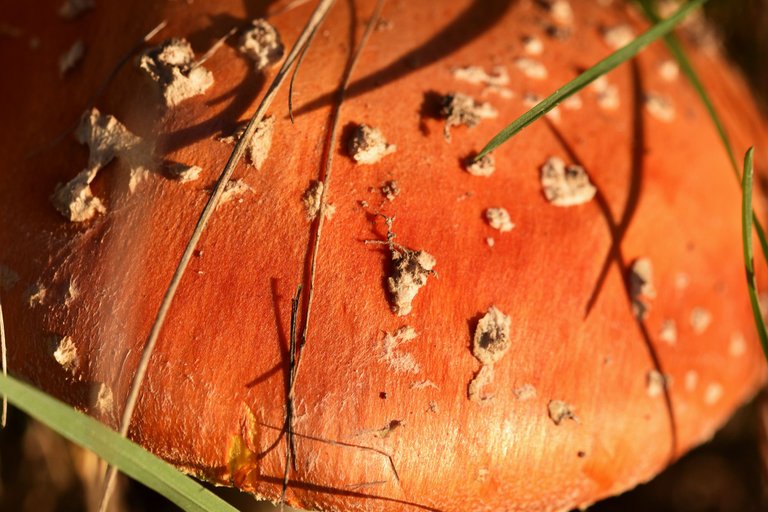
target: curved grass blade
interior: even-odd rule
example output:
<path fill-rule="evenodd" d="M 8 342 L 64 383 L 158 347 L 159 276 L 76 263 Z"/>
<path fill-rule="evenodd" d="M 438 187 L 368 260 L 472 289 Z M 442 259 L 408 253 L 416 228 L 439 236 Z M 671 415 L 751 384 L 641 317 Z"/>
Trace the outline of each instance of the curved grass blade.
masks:
<path fill-rule="evenodd" d="M 742 178 L 742 229 L 744 261 L 749 295 L 756 326 L 764 353 L 768 358 L 768 334 L 760 307 L 757 291 L 757 285 L 754 270 L 754 256 L 752 238 L 752 223 L 753 215 L 752 211 L 753 167 L 753 158 L 754 148 L 750 148 L 746 153 Z"/>
<path fill-rule="evenodd" d="M 96 420 L 80 412 L 37 389 L 12 377 L 0 375 L 0 392 L 6 395 L 12 404 L 32 417 L 51 428 L 67 439 L 93 451 L 107 462 L 129 476 L 161 494 L 178 506 L 189 512 L 237 512 L 237 510 L 194 480 L 170 465 Z"/>
<path fill-rule="evenodd" d="M 728 157 L 737 181 L 742 181 L 744 176 L 739 176 L 739 168 L 731 142 L 719 115 L 704 86 L 699 78 L 679 40 L 672 32 L 664 36 L 665 43 L 677 62 L 680 69 L 689 81 L 704 105 L 717 131 Z M 752 221 L 759 240 L 763 256 L 768 263 L 768 241 L 763 228 L 755 213 L 752 212 Z M 658 23 L 660 19 L 655 10 L 650 0 L 636 0 L 651 23 Z"/>
<path fill-rule="evenodd" d="M 679 40 L 673 33 L 668 33 L 664 38 L 665 43 L 677 62 L 680 69 L 694 88 L 700 99 L 704 105 L 718 133 L 727 153 L 735 175 L 739 180 L 739 167 L 727 133 L 721 120 L 704 86 L 698 77 Z M 661 19 L 656 12 L 650 0 L 636 0 L 651 23 L 658 23 Z"/>
<path fill-rule="evenodd" d="M 692 11 L 709 0 L 692 0 L 681 7 L 669 17 L 659 22 L 628 44 L 609 55 L 557 90 L 514 121 L 500 132 L 480 151 L 475 160 L 479 159 L 495 149 L 555 107 L 561 102 L 579 91 L 601 76 L 612 70 L 636 55 L 644 48 L 669 32 Z"/>

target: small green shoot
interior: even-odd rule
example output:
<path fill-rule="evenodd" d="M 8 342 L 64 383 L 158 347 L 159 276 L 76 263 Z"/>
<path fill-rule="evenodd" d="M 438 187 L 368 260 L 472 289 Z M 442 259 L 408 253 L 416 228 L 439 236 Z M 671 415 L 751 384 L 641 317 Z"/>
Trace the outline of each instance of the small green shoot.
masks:
<path fill-rule="evenodd" d="M 753 169 L 753 158 L 754 148 L 750 148 L 745 156 L 742 180 L 742 233 L 743 239 L 744 261 L 749 295 L 756 326 L 764 353 L 768 359 L 768 334 L 760 307 L 757 289 L 757 284 L 754 269 L 754 255 L 752 239 L 753 213 L 752 209 Z"/>
<path fill-rule="evenodd" d="M 4 394 L 13 405 L 68 439 L 94 452 L 111 465 L 138 481 L 161 494 L 178 506 L 189 512 L 238 512 L 233 507 L 192 479 L 165 462 L 96 420 L 75 410 L 70 406 L 10 376 L 0 375 L 0 393 Z"/>
<path fill-rule="evenodd" d="M 721 120 L 704 86 L 698 77 L 679 40 L 674 33 L 669 33 L 664 36 L 665 43 L 678 64 L 679 68 L 689 81 L 694 88 L 705 107 L 720 137 L 722 143 L 727 153 L 735 175 L 739 180 L 739 167 L 727 133 Z M 636 0 L 651 23 L 658 23 L 661 19 L 657 14 L 654 8 L 652 0 Z"/>
<path fill-rule="evenodd" d="M 694 88 L 705 107 L 716 129 L 727 154 L 737 181 L 741 180 L 739 169 L 733 148 L 724 126 L 704 86 L 699 78 L 678 39 L 672 32 L 664 36 L 666 45 L 676 60 L 681 70 Z M 768 240 L 759 219 L 753 214 L 753 221 L 764 258 L 768 261 Z M 651 22 L 657 23 L 660 19 L 653 8 L 652 3 L 648 0 L 637 0 L 644 12 Z"/>
<path fill-rule="evenodd" d="M 752 188 L 752 176 L 749 177 L 749 192 L 745 187 L 747 162 L 752 171 L 753 147 L 749 151 L 745 161 L 744 172 L 741 177 L 733 148 L 724 126 L 705 88 L 689 60 L 679 40 L 672 32 L 664 37 L 666 45 L 676 60 L 680 69 L 692 85 L 706 109 L 716 129 L 727 154 L 737 181 L 741 179 L 742 192 L 746 201 L 751 205 Z M 749 228 L 743 221 L 744 233 L 750 233 L 752 223 L 757 234 L 763 256 L 768 263 L 768 241 L 763 228 L 756 215 L 752 212 Z M 754 312 L 756 296 L 756 284 L 752 270 L 754 266 L 751 237 L 749 241 L 749 257 L 746 261 L 748 282 L 750 286 L 750 297 Z M 657 23 L 660 19 L 656 13 L 651 0 L 636 0 L 651 23 Z M 768 358 L 768 348 L 766 334 L 766 328 L 762 317 L 758 311 L 755 315 L 756 324 L 766 357 Z M 747 235 L 745 234 L 745 258 L 747 258 Z"/>
<path fill-rule="evenodd" d="M 657 23 L 630 43 L 614 52 L 585 71 L 577 77 L 561 87 L 510 124 L 492 138 L 476 157 L 475 162 L 492 151 L 551 110 L 561 102 L 581 90 L 595 80 L 622 64 L 636 55 L 647 46 L 668 33 L 692 11 L 709 0 L 692 0 L 679 8 L 676 12 L 666 19 Z"/>

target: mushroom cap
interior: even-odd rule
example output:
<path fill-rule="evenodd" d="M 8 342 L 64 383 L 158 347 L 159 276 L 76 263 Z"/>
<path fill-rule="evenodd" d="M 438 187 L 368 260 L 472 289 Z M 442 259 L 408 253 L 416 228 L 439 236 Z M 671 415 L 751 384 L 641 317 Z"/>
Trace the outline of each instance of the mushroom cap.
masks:
<path fill-rule="evenodd" d="M 362 53 L 341 111 L 330 185 L 324 188 L 336 214 L 326 222 L 319 247 L 314 300 L 296 388 L 295 417 L 296 466 L 286 498 L 291 505 L 327 510 L 568 510 L 623 491 L 651 478 L 689 448 L 704 441 L 765 381 L 765 364 L 755 336 L 741 261 L 740 192 L 721 144 L 695 92 L 682 76 L 670 82 L 658 70 L 670 56 L 659 42 L 606 77 L 619 102 L 605 106 L 596 87 L 580 92 L 580 109 L 561 105 L 558 116 L 541 120 L 495 151 L 495 170 L 491 176 L 472 176 L 462 164 L 502 127 L 527 109 L 526 98 L 545 95 L 612 51 L 605 30 L 626 24 L 639 34 L 647 25 L 631 7 L 573 1 L 571 25 L 534 1 L 393 2 Z M 273 73 L 257 74 L 251 62 L 226 45 L 203 65 L 214 75 L 210 89 L 167 109 L 157 86 L 132 63 L 123 67 L 95 104 L 153 147 L 156 160 L 140 183 L 131 158 L 119 158 L 100 171 L 91 187 L 107 211 L 84 223 L 69 223 L 49 203 L 56 184 L 69 181 L 88 164 L 88 150 L 67 134 L 116 62 L 161 18 L 169 23 L 158 38 L 188 38 L 198 56 L 230 28 L 267 14 L 268 5 L 225 0 L 214 5 L 146 1 L 104 4 L 74 22 L 37 18 L 55 6 L 10 5 L 8 19 L 26 34 L 0 47 L 0 56 L 14 78 L 0 83 L 6 118 L 0 144 L 5 163 L 0 174 L 0 259 L 11 371 L 115 427 L 162 295 L 231 146 L 219 141 L 253 112 Z M 369 0 L 336 4 L 305 57 L 294 86 L 295 126 L 287 118 L 285 89 L 273 104 L 274 130 L 269 154 L 257 169 L 242 162 L 234 173 L 241 193 L 218 208 L 183 279 L 156 348 L 130 430 L 130 438 L 191 474 L 271 499 L 280 497 L 285 460 L 285 421 L 291 298 L 300 283 L 307 288 L 315 222 L 309 222 L 302 199 L 312 180 L 323 179 L 329 119 L 344 67 L 374 4 Z M 757 163 L 768 161 L 768 132 L 740 78 L 717 53 L 691 46 L 692 60 L 724 118 L 738 153 L 757 143 Z M 405 315 L 393 313 L 390 281 L 396 247 L 365 242 L 388 240 L 384 216 L 391 217 L 398 250 L 422 251 L 436 262 Z M 552 204 L 541 188 L 541 168 L 552 156 L 583 169 L 595 190 L 592 198 L 569 207 Z M 488 104 L 499 114 L 471 126 L 452 126 L 447 142 L 438 98 L 456 91 Z M 345 152 L 350 131 L 361 123 L 377 128 L 397 149 L 362 167 Z M 478 324 L 505 329 L 484 316 L 493 308 L 509 319 L 505 353 L 482 361 L 473 353 Z M 465 66 L 506 67 L 510 84 L 491 86 L 459 80 L 453 70 Z M 286 45 L 295 40 L 312 6 L 303 5 L 270 17 Z M 77 37 L 86 41 L 85 59 L 61 81 L 56 53 Z M 653 293 L 629 294 L 633 261 L 651 261 Z M 168 179 L 161 170 L 169 162 L 201 167 L 200 179 L 186 183 Z M 505 208 L 515 228 L 501 233 L 486 222 L 488 208 Z M 547 71 L 545 80 L 515 64 L 517 58 L 535 59 Z M 542 55 L 526 56 L 524 40 L 532 35 L 544 42 Z M 390 202 L 378 189 L 393 179 L 401 192 Z M 27 34 L 38 34 L 40 49 L 30 49 Z M 470 384 L 477 381 L 481 392 L 470 397 Z"/>

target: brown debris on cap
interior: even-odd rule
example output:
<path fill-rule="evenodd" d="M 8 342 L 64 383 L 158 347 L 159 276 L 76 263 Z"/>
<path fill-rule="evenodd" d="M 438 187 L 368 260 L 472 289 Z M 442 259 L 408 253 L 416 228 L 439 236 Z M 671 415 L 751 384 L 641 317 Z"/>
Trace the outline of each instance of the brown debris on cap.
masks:
<path fill-rule="evenodd" d="M 95 404 L 95 410 L 103 417 L 111 417 L 114 413 L 114 400 L 113 393 L 110 387 L 103 383 L 99 383 L 99 387 Z"/>
<path fill-rule="evenodd" d="M 668 82 L 674 82 L 679 76 L 680 71 L 679 66 L 675 60 L 671 59 L 667 59 L 658 65 L 658 72 L 662 79 Z"/>
<path fill-rule="evenodd" d="M 671 345 L 675 345 L 677 341 L 677 330 L 676 321 L 669 319 L 663 321 L 658 336 L 660 340 Z"/>
<path fill-rule="evenodd" d="M 44 304 L 47 294 L 47 288 L 39 282 L 31 286 L 27 291 L 27 301 L 30 307 L 38 306 Z"/>
<path fill-rule="evenodd" d="M 599 107 L 606 110 L 617 110 L 620 104 L 620 99 L 618 87 L 614 84 L 610 83 L 605 75 L 603 75 L 591 83 L 590 87 L 597 95 L 597 102 Z"/>
<path fill-rule="evenodd" d="M 381 193 L 388 201 L 392 201 L 401 193 L 398 182 L 395 180 L 389 180 L 384 183 L 380 188 Z"/>
<path fill-rule="evenodd" d="M 213 83 L 213 74 L 201 65 L 197 65 L 194 59 L 194 53 L 188 41 L 182 38 L 174 38 L 165 41 L 158 46 L 145 51 L 139 58 L 139 67 L 147 73 L 149 77 L 159 85 L 167 107 L 173 107 L 187 99 L 204 93 Z"/>
<path fill-rule="evenodd" d="M 242 196 L 249 192 L 253 193 L 253 188 L 241 179 L 228 181 L 221 196 L 219 206 L 232 201 L 242 202 Z"/>
<path fill-rule="evenodd" d="M 79 358 L 77 350 L 73 340 L 70 336 L 62 336 L 57 342 L 55 351 L 53 352 L 53 356 L 57 363 L 66 371 L 74 375 L 77 371 L 79 366 Z"/>
<path fill-rule="evenodd" d="M 698 385 L 699 377 L 698 373 L 694 370 L 689 370 L 685 373 L 684 380 L 684 384 L 687 391 L 694 391 Z"/>
<path fill-rule="evenodd" d="M 250 26 L 242 32 L 238 44 L 238 51 L 239 51 L 254 62 L 255 68 L 258 72 L 276 63 L 284 56 L 284 47 L 279 34 L 273 25 L 264 19 L 260 18 L 252 21 Z"/>
<path fill-rule="evenodd" d="M 202 171 L 201 167 L 194 165 L 188 165 L 181 163 L 172 163 L 166 166 L 167 175 L 172 179 L 181 183 L 186 183 L 195 181 L 199 178 Z"/>
<path fill-rule="evenodd" d="M 604 40 L 611 48 L 616 49 L 622 48 L 634 40 L 635 34 L 631 26 L 627 24 L 620 24 L 618 25 L 604 28 L 602 32 Z"/>
<path fill-rule="evenodd" d="M 501 312 L 497 307 L 491 306 L 486 313 L 478 322 L 475 332 L 473 343 L 473 355 L 484 365 L 492 365 L 500 360 L 504 355 L 510 346 L 509 334 L 511 321 L 510 317 Z"/>
<path fill-rule="evenodd" d="M 382 353 L 380 360 L 387 363 L 395 373 L 406 373 L 417 374 L 420 372 L 420 368 L 415 358 L 412 354 L 398 350 L 401 345 L 408 343 L 416 338 L 417 334 L 414 328 L 410 326 L 402 326 L 393 333 L 386 333 L 382 341 Z"/>
<path fill-rule="evenodd" d="M 510 317 L 501 312 L 497 307 L 491 306 L 483 317 L 479 320 L 475 331 L 472 350 L 473 354 L 482 365 L 480 369 L 470 382 L 468 388 L 468 398 L 473 401 L 487 400 L 493 397 L 483 394 L 483 389 L 494 381 L 494 364 L 500 360 L 508 350 L 510 346 L 509 334 L 511 321 Z"/>
<path fill-rule="evenodd" d="M 668 387 L 670 381 L 669 376 L 665 375 L 654 369 L 648 372 L 646 376 L 646 389 L 648 396 L 653 397 L 661 396 Z"/>
<path fill-rule="evenodd" d="M 485 401 L 492 399 L 494 396 L 483 391 L 494 382 L 494 369 L 492 365 L 482 365 L 479 371 L 474 376 L 468 385 L 467 392 L 467 396 L 470 401 L 478 402 Z"/>
<path fill-rule="evenodd" d="M 563 421 L 568 420 L 578 421 L 576 416 L 572 410 L 572 406 L 565 402 L 560 400 L 551 400 L 548 404 L 548 413 L 550 418 L 558 427 Z"/>
<path fill-rule="evenodd" d="M 75 132 L 75 137 L 80 143 L 88 145 L 90 149 L 88 167 L 64 185 L 58 185 L 51 197 L 51 201 L 56 209 L 72 222 L 82 222 L 92 219 L 96 214 L 105 212 L 106 210 L 101 200 L 93 195 L 90 185 L 100 169 L 109 163 L 119 154 L 126 154 L 141 145 L 141 139 L 130 132 L 111 115 L 102 115 L 95 107 L 83 114 L 79 125 Z"/>
<path fill-rule="evenodd" d="M 271 148 L 274 132 L 275 120 L 274 116 L 270 115 L 265 117 L 258 123 L 252 136 L 246 147 L 246 155 L 248 163 L 260 170 L 267 158 Z M 243 135 L 247 127 L 247 123 L 239 126 L 232 135 L 219 137 L 219 141 L 229 144 L 235 144 Z"/>
<path fill-rule="evenodd" d="M 747 344 L 746 340 L 744 336 L 741 332 L 734 332 L 731 336 L 729 342 L 729 346 L 728 351 L 730 356 L 735 357 L 739 357 L 743 355 L 747 352 Z"/>
<path fill-rule="evenodd" d="M 524 384 L 517 388 L 513 389 L 513 393 L 518 400 L 522 401 L 531 400 L 536 398 L 537 394 L 536 388 L 530 384 Z"/>
<path fill-rule="evenodd" d="M 666 97 L 657 93 L 650 93 L 646 94 L 644 103 L 647 111 L 656 119 L 663 122 L 671 122 L 675 117 L 675 109 L 673 103 Z"/>
<path fill-rule="evenodd" d="M 704 396 L 704 400 L 707 405 L 712 405 L 718 402 L 722 397 L 724 393 L 724 390 L 721 384 L 715 382 L 707 385 Z"/>
<path fill-rule="evenodd" d="M 452 92 L 443 97 L 441 103 L 442 104 L 440 114 L 445 119 L 444 134 L 446 140 L 450 140 L 451 136 L 450 129 L 454 126 L 464 125 L 468 127 L 476 126 L 483 119 L 488 119 L 497 117 L 498 113 L 488 102 L 480 103 L 469 96 L 458 92 Z"/>
<path fill-rule="evenodd" d="M 58 61 L 59 73 L 62 77 L 69 71 L 73 69 L 81 60 L 83 58 L 85 51 L 85 46 L 82 40 L 77 40 L 68 50 L 61 55 Z"/>
<path fill-rule="evenodd" d="M 576 165 L 570 165 L 566 166 L 562 159 L 555 157 L 550 157 L 541 169 L 541 183 L 545 197 L 552 205 L 563 207 L 578 205 L 591 201 L 596 193 L 596 189 L 591 183 L 583 167 Z"/>
<path fill-rule="evenodd" d="M 80 296 L 80 292 L 78 287 L 74 280 L 70 280 L 69 284 L 66 291 L 64 298 L 64 302 L 65 306 L 70 307 L 75 300 Z"/>
<path fill-rule="evenodd" d="M 471 65 L 452 69 L 452 74 L 455 79 L 475 85 L 484 85 L 485 87 L 482 92 L 483 96 L 490 94 L 498 94 L 501 98 L 508 99 L 514 97 L 514 92 L 506 86 L 510 83 L 509 73 L 504 66 L 494 66 L 489 73 L 481 66 Z"/>
<path fill-rule="evenodd" d="M 106 212 L 106 208 L 98 197 L 94 196 L 90 187 L 90 183 L 96 175 L 96 170 L 84 170 L 79 173 L 71 180 L 65 184 L 58 186 L 51 197 L 52 204 L 59 212 L 72 222 L 84 222 L 89 220 L 98 214 L 102 214 Z"/>
<path fill-rule="evenodd" d="M 553 19 L 557 24 L 564 25 L 572 24 L 574 16 L 572 8 L 568 0 L 550 0 L 548 3 L 548 9 Z"/>
<path fill-rule="evenodd" d="M 436 262 L 435 258 L 423 250 L 414 251 L 403 247 L 391 248 L 393 267 L 392 275 L 388 279 L 388 289 L 391 296 L 391 310 L 399 316 L 408 315 L 412 309 L 412 302 L 421 287 L 425 286 L 429 275 L 434 273 Z"/>
<path fill-rule="evenodd" d="M 712 320 L 712 314 L 707 310 L 700 307 L 695 307 L 690 314 L 689 321 L 694 333 L 701 334 L 707 330 Z"/>
<path fill-rule="evenodd" d="M 335 212 L 335 206 L 327 203 L 323 193 L 324 189 L 324 185 L 322 181 L 312 180 L 309 186 L 304 193 L 302 197 L 302 202 L 305 208 L 306 217 L 308 221 L 312 221 L 316 219 L 322 210 L 322 212 L 326 219 L 330 220 Z"/>
<path fill-rule="evenodd" d="M 440 390 L 440 387 L 432 381 L 427 379 L 421 381 L 413 382 L 409 385 L 410 389 L 419 390 L 431 388 Z"/>
<path fill-rule="evenodd" d="M 397 147 L 393 144 L 389 144 L 382 133 L 378 128 L 372 127 L 365 124 L 356 126 L 348 143 L 347 147 L 349 155 L 354 159 L 357 164 L 364 165 L 375 164 L 385 156 L 395 152 Z"/>
<path fill-rule="evenodd" d="M 501 232 L 506 232 L 511 231 L 514 227 L 508 212 L 504 207 L 487 208 L 485 212 L 485 217 L 488 223 L 491 227 L 500 231 Z"/>
<path fill-rule="evenodd" d="M 541 55 L 543 52 L 543 44 L 540 38 L 533 36 L 527 36 L 523 38 L 522 42 L 525 53 L 535 56 Z"/>
<path fill-rule="evenodd" d="M 515 65 L 526 77 L 537 80 L 545 80 L 548 76 L 547 68 L 540 62 L 534 59 L 527 57 L 520 57 L 515 60 Z"/>
<path fill-rule="evenodd" d="M 562 105 L 565 109 L 570 110 L 577 110 L 581 109 L 583 105 L 583 101 L 580 95 L 575 94 L 563 100 Z"/>
<path fill-rule="evenodd" d="M 84 113 L 74 134 L 77 140 L 82 144 L 86 144 L 90 150 L 88 166 L 91 169 L 104 167 L 117 155 L 135 148 L 141 143 L 141 139 L 132 133 L 112 115 L 102 115 L 97 108 L 93 108 Z"/>
<path fill-rule="evenodd" d="M 65 0 L 58 10 L 58 15 L 64 19 L 73 20 L 94 7 L 94 0 Z"/>
<path fill-rule="evenodd" d="M 466 66 L 453 69 L 452 73 L 455 79 L 477 85 L 484 85 L 498 87 L 502 87 L 507 85 L 511 82 L 506 68 L 502 66 L 494 66 L 489 73 L 479 66 Z"/>
<path fill-rule="evenodd" d="M 644 320 L 647 316 L 649 309 L 649 305 L 647 299 L 652 299 L 656 297 L 656 291 L 653 284 L 653 273 L 651 260 L 647 258 L 638 258 L 633 262 L 628 279 L 629 291 L 632 302 L 632 307 L 635 317 L 640 320 Z"/>
<path fill-rule="evenodd" d="M 129 178 L 128 187 L 131 194 L 135 192 L 139 184 L 143 182 L 149 178 L 150 172 L 147 168 L 141 165 L 139 165 L 131 168 L 129 172 Z"/>
<path fill-rule="evenodd" d="M 483 156 L 479 159 L 470 158 L 466 160 L 465 168 L 468 173 L 474 176 L 482 176 L 487 177 L 491 175 L 495 172 L 495 157 L 490 153 Z"/>

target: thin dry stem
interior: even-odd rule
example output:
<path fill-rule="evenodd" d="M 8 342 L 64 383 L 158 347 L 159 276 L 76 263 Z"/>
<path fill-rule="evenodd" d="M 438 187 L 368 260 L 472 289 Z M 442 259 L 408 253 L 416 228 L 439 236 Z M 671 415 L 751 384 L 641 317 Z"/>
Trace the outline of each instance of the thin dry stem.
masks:
<path fill-rule="evenodd" d="M 221 37 L 216 41 L 214 43 L 204 55 L 194 63 L 193 67 L 198 67 L 205 63 L 208 60 L 225 44 L 226 40 L 236 33 L 239 29 L 236 27 L 232 27 L 225 35 Z"/>
<path fill-rule="evenodd" d="M 350 59 L 338 91 L 338 98 L 332 113 L 332 122 L 330 131 L 328 135 L 328 146 L 326 157 L 322 191 L 320 197 L 320 204 L 326 204 L 332 172 L 333 155 L 334 155 L 341 109 L 355 66 L 380 16 L 385 0 L 378 0 L 371 17 L 367 24 L 359 43 Z M 292 375 L 288 397 L 288 403 L 295 403 L 295 389 L 302 358 L 302 351 L 306 343 L 314 291 L 314 285 L 320 241 L 325 220 L 325 215 L 319 215 L 315 225 L 316 227 L 310 267 L 309 287 L 300 344 L 297 348 L 298 352 L 296 357 L 295 364 L 292 368 Z M 281 508 L 283 504 L 288 482 L 289 471 L 286 467 L 285 476 L 281 498 Z M 289 446 L 293 430 L 293 417 L 289 416 L 286 421 L 288 430 Z M 292 454 L 288 459 L 292 459 L 296 456 Z M 286 413 L 290 416 L 290 408 Z"/>
<path fill-rule="evenodd" d="M 274 79 L 256 111 L 251 118 L 244 132 L 236 144 L 225 167 L 221 173 L 191 235 L 183 254 L 167 288 L 143 351 L 127 398 L 120 425 L 120 434 L 126 437 L 138 399 L 139 393 L 147 371 L 152 354 L 178 287 L 199 240 L 218 204 L 237 164 L 245 152 L 247 143 L 252 137 L 255 131 L 288 75 L 289 70 L 314 29 L 322 20 L 327 12 L 333 4 L 335 0 L 320 0 L 309 20 Z M 105 512 L 115 484 L 116 470 L 110 466 L 105 479 L 104 490 L 99 510 Z"/>
<path fill-rule="evenodd" d="M 143 38 L 143 42 L 146 43 L 150 40 L 167 26 L 167 20 L 162 20 L 161 22 L 146 34 Z"/>
<path fill-rule="evenodd" d="M 293 112 L 293 95 L 295 80 L 304 58 L 317 32 L 317 27 L 311 33 L 307 44 L 301 52 L 291 77 L 289 85 L 288 100 L 288 104 L 289 116 L 292 124 L 294 124 L 295 120 Z"/>
<path fill-rule="evenodd" d="M 126 63 L 130 61 L 131 57 L 156 35 L 167 26 L 167 21 L 163 20 L 157 25 L 143 36 L 141 40 L 137 43 L 124 55 L 119 59 L 117 63 L 87 102 L 84 111 L 86 112 L 95 106 L 96 102 L 106 90 L 108 86 Z M 67 136 L 76 130 L 80 122 L 80 116 L 78 119 L 66 130 L 47 143 L 28 154 L 26 158 L 31 158 L 44 151 L 56 145 Z"/>
<path fill-rule="evenodd" d="M 268 12 L 268 17 L 273 17 L 294 9 L 309 2 L 309 0 L 292 0 L 285 5 L 277 8 L 272 11 Z"/>
<path fill-rule="evenodd" d="M 294 406 L 290 390 L 293 386 L 296 376 L 296 341 L 297 319 L 300 303 L 302 286 L 298 285 L 296 292 L 291 302 L 290 334 L 289 345 L 289 372 L 288 393 L 286 405 L 286 417 L 284 426 L 286 433 L 286 461 L 284 472 L 283 484 L 280 501 L 282 509 L 285 499 L 285 495 L 289 481 L 289 469 L 292 465 L 295 471 L 296 467 L 295 458 L 295 448 L 294 433 L 291 425 L 294 415 Z"/>
<path fill-rule="evenodd" d="M 294 437 L 317 442 L 327 445 L 360 450 L 379 455 L 386 458 L 395 481 L 399 484 L 400 480 L 399 474 L 395 465 L 392 455 L 385 451 L 374 447 L 358 444 L 335 440 L 297 432 L 293 432 Z M 276 430 L 284 427 L 279 427 L 265 423 L 259 422 L 258 424 L 263 427 Z"/>
<path fill-rule="evenodd" d="M 320 199 L 320 204 L 325 204 L 331 180 L 333 156 L 335 152 L 336 135 L 338 128 L 341 107 L 356 63 L 378 19 L 385 0 L 379 0 L 357 48 L 351 59 L 339 91 L 338 100 L 334 108 L 332 125 L 329 135 L 329 145 L 327 153 L 322 193 Z M 301 342 L 299 347 L 299 356 L 297 360 L 297 374 L 301 361 L 301 351 L 306 342 L 314 293 L 314 283 L 316 272 L 317 258 L 320 241 L 325 220 L 325 215 L 318 216 L 310 269 L 309 287 L 306 312 L 302 329 Z M 290 391 L 293 392 L 293 385 Z"/>

